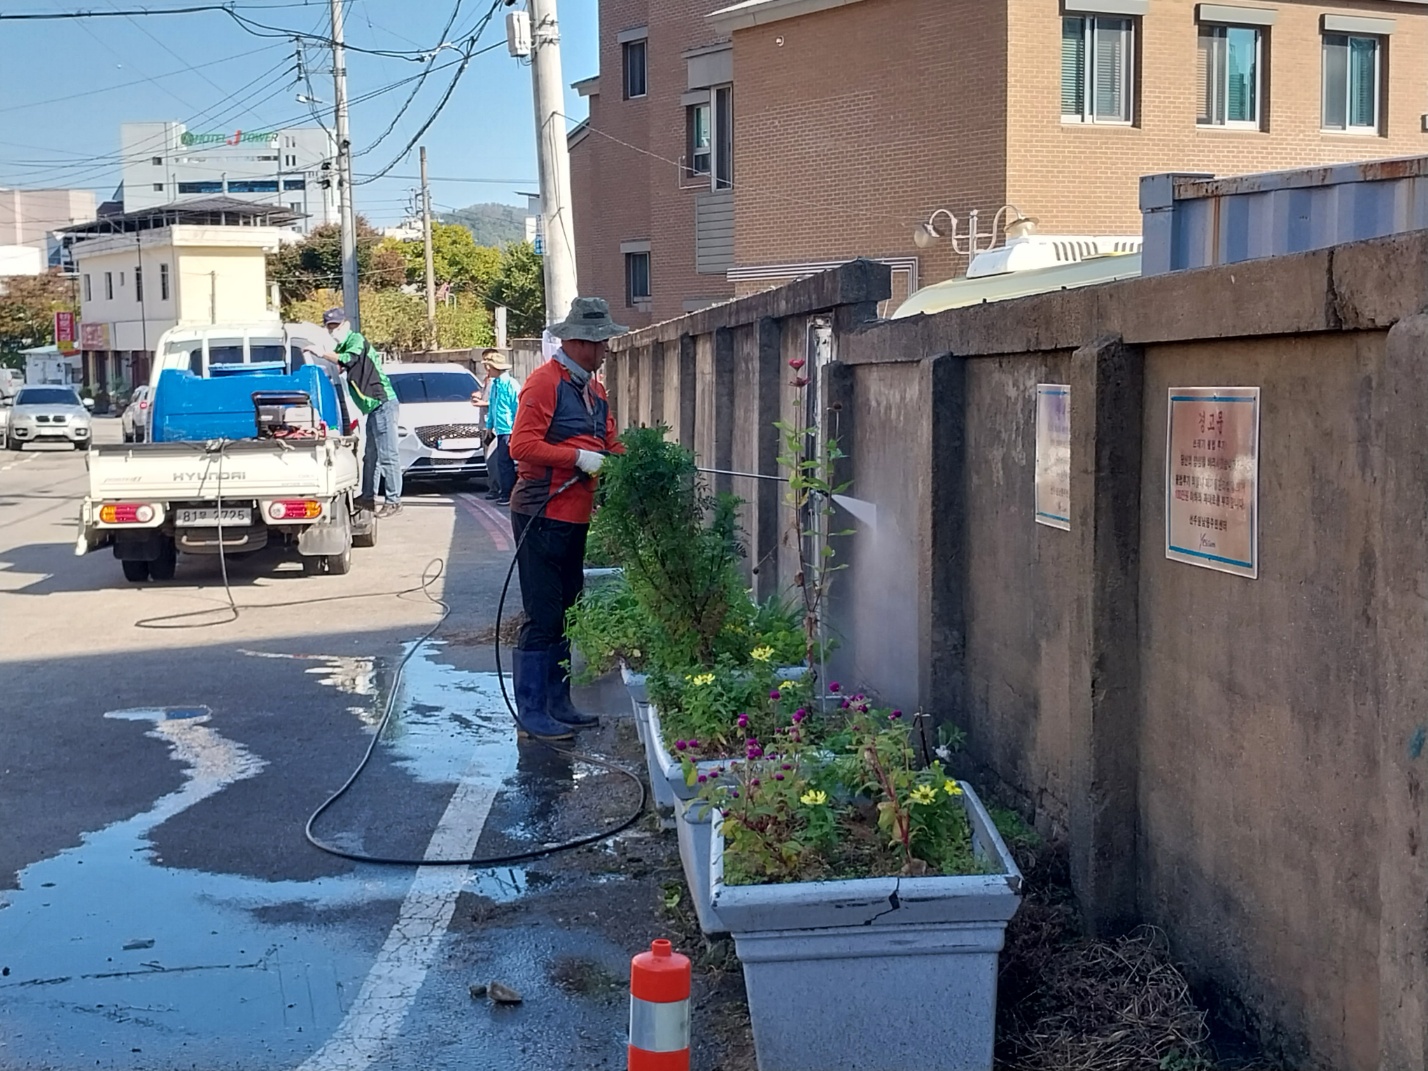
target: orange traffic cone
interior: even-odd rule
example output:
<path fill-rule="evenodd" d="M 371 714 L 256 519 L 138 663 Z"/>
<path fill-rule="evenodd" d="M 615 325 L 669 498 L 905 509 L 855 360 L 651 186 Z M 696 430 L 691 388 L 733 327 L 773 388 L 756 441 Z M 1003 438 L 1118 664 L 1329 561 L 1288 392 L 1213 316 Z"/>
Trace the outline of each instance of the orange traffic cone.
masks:
<path fill-rule="evenodd" d="M 671 941 L 661 939 L 653 941 L 651 951 L 633 957 L 631 972 L 631 1004 L 628 1055 L 628 1071 L 690 1071 L 690 1017 L 691 963 L 688 958 L 673 951 Z"/>

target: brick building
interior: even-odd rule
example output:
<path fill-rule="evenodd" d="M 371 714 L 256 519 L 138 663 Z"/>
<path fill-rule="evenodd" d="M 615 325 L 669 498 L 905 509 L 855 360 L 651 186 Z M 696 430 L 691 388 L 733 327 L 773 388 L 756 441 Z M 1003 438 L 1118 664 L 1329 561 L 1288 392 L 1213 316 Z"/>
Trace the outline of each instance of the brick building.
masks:
<path fill-rule="evenodd" d="M 703 0 L 606 0 L 601 6 L 601 75 L 578 85 L 591 97 L 591 118 L 571 136 L 581 288 L 607 294 L 635 326 L 863 255 L 893 266 L 896 297 L 962 270 L 948 241 L 919 250 L 912 232 L 940 208 L 961 218 L 978 209 L 984 233 L 997 209 L 1008 203 L 1040 221 L 1042 233 L 1139 233 L 1138 177 L 1167 170 L 1233 174 L 1428 152 L 1428 9 L 1415 2 L 1266 0 L 1213 4 L 1184 0 L 750 0 L 730 6 Z"/>

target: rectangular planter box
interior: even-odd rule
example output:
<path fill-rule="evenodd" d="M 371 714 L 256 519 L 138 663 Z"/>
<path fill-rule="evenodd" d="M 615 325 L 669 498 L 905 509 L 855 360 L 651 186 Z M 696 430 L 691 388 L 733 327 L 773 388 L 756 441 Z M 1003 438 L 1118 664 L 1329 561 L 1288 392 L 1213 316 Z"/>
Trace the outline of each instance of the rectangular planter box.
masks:
<path fill-rule="evenodd" d="M 649 702 L 646 686 L 647 675 L 630 670 L 628 665 L 622 662 L 621 667 L 622 678 L 631 696 L 636 702 L 643 703 Z"/>
<path fill-rule="evenodd" d="M 706 935 L 723 934 L 729 932 L 712 904 L 711 861 L 711 841 L 714 811 L 705 800 L 695 799 L 688 801 L 678 801 L 676 805 L 677 831 L 680 857 L 688 888 L 701 930 Z"/>
<path fill-rule="evenodd" d="M 884 878 L 779 885 L 727 886 L 723 884 L 723 839 L 716 825 L 711 832 L 712 908 L 734 937 L 742 961 L 760 1071 L 990 1071 L 993 1065 L 998 959 L 1006 925 L 1020 905 L 1021 874 L 976 794 L 964 784 L 964 801 L 973 826 L 974 848 L 996 874 L 952 877 Z"/>

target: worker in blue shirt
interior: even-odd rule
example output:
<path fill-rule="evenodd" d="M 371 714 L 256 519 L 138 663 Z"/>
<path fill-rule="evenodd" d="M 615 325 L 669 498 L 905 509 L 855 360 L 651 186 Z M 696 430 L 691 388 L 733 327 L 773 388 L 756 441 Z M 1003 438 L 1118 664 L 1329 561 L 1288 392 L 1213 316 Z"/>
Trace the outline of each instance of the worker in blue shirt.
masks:
<path fill-rule="evenodd" d="M 508 505 L 516 480 L 516 467 L 509 450 L 509 442 L 515 423 L 520 385 L 510 375 L 511 363 L 498 349 L 486 349 L 482 355 L 487 377 L 485 393 L 487 406 L 486 427 L 495 437 L 494 446 L 488 457 L 488 466 L 490 489 L 486 497 L 501 505 Z"/>

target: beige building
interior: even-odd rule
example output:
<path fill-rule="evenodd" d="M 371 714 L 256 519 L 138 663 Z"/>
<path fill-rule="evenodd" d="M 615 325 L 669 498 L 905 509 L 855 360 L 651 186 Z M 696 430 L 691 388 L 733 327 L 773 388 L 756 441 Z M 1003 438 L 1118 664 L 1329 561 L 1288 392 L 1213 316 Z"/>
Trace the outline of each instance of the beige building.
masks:
<path fill-rule="evenodd" d="M 57 230 L 96 219 L 96 199 L 93 190 L 55 189 L 0 189 L 0 266 L 0 274 L 36 274 L 51 265 L 60 266 L 60 244 L 53 236 Z"/>
<path fill-rule="evenodd" d="M 858 256 L 884 260 L 894 270 L 894 299 L 963 270 L 948 241 L 919 249 L 912 234 L 940 208 L 965 221 L 975 208 L 985 235 L 997 210 L 1008 203 L 1040 221 L 1042 233 L 1118 234 L 1139 232 L 1138 178 L 1178 170 L 1226 175 L 1428 152 L 1428 9 L 1418 2 L 1262 0 L 1217 5 L 1186 0 L 749 0 L 735 5 L 620 0 L 601 5 L 601 76 L 580 86 L 591 95 L 591 119 L 571 137 L 580 282 L 615 299 L 628 292 L 631 263 L 647 276 L 641 301 L 625 301 L 634 324 L 671 317 L 708 298 L 764 288 Z M 717 114 L 701 140 L 700 93 L 727 91 L 728 145 L 720 145 Z M 723 148 L 728 172 L 689 190 L 690 162 L 705 145 L 715 161 Z M 648 75 L 643 96 L 626 92 L 632 44 Z M 726 252 L 729 214 L 718 201 L 732 200 L 733 251 Z M 728 83 L 701 87 L 714 74 Z"/>
<path fill-rule="evenodd" d="M 70 232 L 80 287 L 81 315 L 80 333 L 86 385 L 111 391 L 126 390 L 148 378 L 150 357 L 160 336 L 173 326 L 212 323 L 248 323 L 275 318 L 267 279 L 266 256 L 278 250 L 283 229 L 293 216 L 239 201 L 192 202 L 110 218 Z"/>

